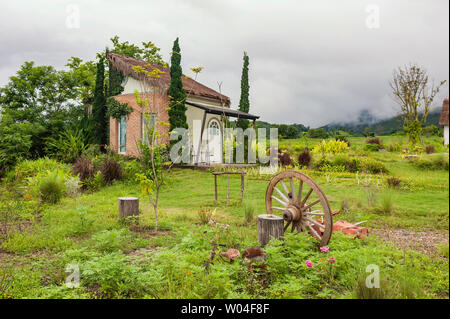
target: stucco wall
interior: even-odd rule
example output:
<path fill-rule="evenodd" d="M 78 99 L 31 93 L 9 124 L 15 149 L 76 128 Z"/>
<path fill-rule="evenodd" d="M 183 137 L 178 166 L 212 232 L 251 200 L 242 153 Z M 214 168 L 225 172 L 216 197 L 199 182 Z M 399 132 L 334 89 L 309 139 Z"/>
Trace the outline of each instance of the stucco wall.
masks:
<path fill-rule="evenodd" d="M 444 126 L 444 145 L 449 145 L 449 126 Z"/>

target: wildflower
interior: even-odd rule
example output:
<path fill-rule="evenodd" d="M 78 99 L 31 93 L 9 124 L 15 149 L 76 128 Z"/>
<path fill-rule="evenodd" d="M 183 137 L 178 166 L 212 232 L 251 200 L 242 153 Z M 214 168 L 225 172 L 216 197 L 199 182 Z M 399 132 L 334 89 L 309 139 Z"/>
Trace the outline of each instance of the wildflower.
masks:
<path fill-rule="evenodd" d="M 32 196 L 30 194 L 26 194 L 26 198 L 28 199 L 32 199 Z"/>
<path fill-rule="evenodd" d="M 306 262 L 305 263 L 308 268 L 312 268 L 313 264 L 310 260 L 306 260 Z"/>
<path fill-rule="evenodd" d="M 187 272 L 187 275 L 190 275 L 191 273 L 189 269 Z"/>
<path fill-rule="evenodd" d="M 323 247 L 320 247 L 320 250 L 323 252 L 329 252 L 329 248 L 325 246 L 321 246 Z"/>
<path fill-rule="evenodd" d="M 280 292 L 276 292 L 275 295 L 279 296 L 280 294 Z"/>
<path fill-rule="evenodd" d="M 230 283 L 227 282 L 226 285 L 229 286 L 230 286 Z"/>
<path fill-rule="evenodd" d="M 330 263 L 333 264 L 334 264 L 336 260 L 335 259 L 334 257 L 330 257 L 329 260 Z"/>

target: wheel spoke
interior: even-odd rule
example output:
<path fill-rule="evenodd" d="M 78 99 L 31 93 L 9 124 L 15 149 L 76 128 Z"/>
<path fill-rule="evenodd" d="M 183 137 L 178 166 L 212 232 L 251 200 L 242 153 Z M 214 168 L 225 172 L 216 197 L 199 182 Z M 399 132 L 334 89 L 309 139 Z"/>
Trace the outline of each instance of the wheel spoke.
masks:
<path fill-rule="evenodd" d="M 296 201 L 294 200 L 296 200 L 295 189 L 294 182 L 292 177 L 290 177 L 290 184 L 291 190 L 292 200 Z"/>
<path fill-rule="evenodd" d="M 309 222 L 314 224 L 317 225 L 317 226 L 322 228 L 325 229 L 325 226 L 313 219 L 308 217 L 306 217 L 306 220 L 310 221 Z"/>
<path fill-rule="evenodd" d="M 311 225 L 308 225 L 308 227 L 309 227 L 311 231 L 318 240 L 321 240 L 321 237 Z"/>
<path fill-rule="evenodd" d="M 272 209 L 279 210 L 279 211 L 283 211 L 283 213 L 286 209 L 287 208 L 277 207 L 273 206 Z"/>
<path fill-rule="evenodd" d="M 290 197 L 289 196 L 289 191 L 287 187 L 283 181 L 282 179 L 280 182 L 286 194 L 286 196 Z"/>
<path fill-rule="evenodd" d="M 304 181 L 300 180 L 299 189 L 297 199 L 298 204 L 302 203 L 301 202 L 302 192 L 303 182 Z"/>
<path fill-rule="evenodd" d="M 314 202 L 303 208 L 303 210 L 307 210 L 321 201 L 319 200 L 321 199 L 317 200 Z"/>
<path fill-rule="evenodd" d="M 288 206 L 288 203 L 283 201 L 276 197 L 277 196 L 272 195 L 271 198 L 276 200 L 277 201 L 281 204 L 285 206 Z"/>
<path fill-rule="evenodd" d="M 289 226 L 291 224 L 292 220 L 291 220 L 289 221 L 288 221 L 284 228 L 284 231 L 286 231 L 286 230 Z"/>
<path fill-rule="evenodd" d="M 324 213 L 320 213 L 320 210 L 315 210 L 317 211 L 307 212 L 306 213 L 307 215 L 311 215 L 324 216 Z"/>
<path fill-rule="evenodd" d="M 312 187 L 308 192 L 307 194 L 301 203 L 301 206 L 299 207 L 303 207 L 303 205 L 304 205 L 311 194 L 313 190 Z"/>
<path fill-rule="evenodd" d="M 288 197 L 284 194 L 276 187 L 274 187 L 274 188 L 282 198 L 282 199 L 288 203 L 290 202 L 288 201 L 290 201 Z"/>

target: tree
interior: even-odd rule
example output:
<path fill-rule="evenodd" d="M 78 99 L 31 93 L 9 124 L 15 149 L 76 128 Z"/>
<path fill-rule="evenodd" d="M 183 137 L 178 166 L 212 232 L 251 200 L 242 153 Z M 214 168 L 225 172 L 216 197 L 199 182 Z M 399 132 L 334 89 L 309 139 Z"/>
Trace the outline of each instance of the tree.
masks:
<path fill-rule="evenodd" d="M 249 82 L 248 78 L 249 64 L 249 58 L 246 52 L 244 52 L 243 61 L 243 66 L 241 78 L 241 92 L 239 106 L 239 110 L 243 112 L 248 113 L 250 108 L 249 93 Z M 245 130 L 249 125 L 249 120 L 240 118 L 237 121 L 237 126 Z"/>
<path fill-rule="evenodd" d="M 32 142 L 27 157 L 39 157 L 46 155 L 46 139 L 50 137 L 56 137 L 62 132 L 78 123 L 84 117 L 84 106 L 77 101 L 81 85 L 71 72 L 55 70 L 52 66 L 35 66 L 33 62 L 25 62 L 5 86 L 0 89 L 0 103 L 1 107 L 0 120 L 0 126 L 13 124 L 29 123 L 33 129 L 30 134 Z M 9 139 L 6 135 L 1 139 Z"/>
<path fill-rule="evenodd" d="M 164 138 L 167 134 L 162 132 L 161 127 L 168 126 L 168 123 L 164 122 L 160 113 L 164 106 L 157 103 L 164 103 L 161 100 L 156 98 L 155 92 L 161 92 L 164 88 L 159 80 L 160 77 L 163 72 L 156 68 L 150 71 L 136 65 L 133 69 L 135 73 L 142 73 L 147 77 L 149 85 L 141 84 L 141 88 L 140 93 L 136 89 L 135 94 L 136 102 L 141 107 L 141 111 L 144 117 L 144 138 L 138 141 L 138 147 L 140 154 L 141 165 L 143 169 L 143 173 L 136 176 L 140 184 L 141 188 L 143 194 L 148 195 L 153 207 L 155 218 L 155 232 L 157 232 L 159 220 L 158 209 L 160 190 L 165 182 L 165 165 L 170 165 L 168 148 L 163 144 Z M 154 115 L 154 119 L 145 117 L 148 114 Z"/>
<path fill-rule="evenodd" d="M 104 85 L 105 85 L 104 76 L 105 78 L 104 69 L 104 58 L 101 56 L 97 64 L 97 72 L 94 93 L 94 97 L 92 111 L 92 128 L 94 139 L 93 143 L 97 144 L 106 145 L 107 143 L 108 131 L 108 126 L 106 114 L 107 112 L 105 92 Z"/>
<path fill-rule="evenodd" d="M 422 141 L 422 128 L 432 107 L 433 100 L 440 88 L 446 81 L 442 80 L 438 85 L 434 85 L 434 81 L 430 81 L 426 70 L 414 64 L 403 67 L 400 67 L 393 71 L 393 78 L 389 83 L 396 101 L 400 106 L 400 113 L 403 119 L 404 125 L 404 129 L 408 134 L 410 143 L 415 144 L 420 140 Z"/>
<path fill-rule="evenodd" d="M 170 132 L 178 128 L 188 128 L 186 116 L 186 108 L 185 104 L 186 98 L 186 93 L 183 87 L 182 82 L 182 75 L 180 47 L 179 48 L 178 37 L 174 42 L 171 59 L 170 72 L 170 83 L 168 95 L 170 100 L 169 105 L 168 116 L 169 114 Z M 173 143 L 179 142 L 176 140 L 171 142 Z"/>

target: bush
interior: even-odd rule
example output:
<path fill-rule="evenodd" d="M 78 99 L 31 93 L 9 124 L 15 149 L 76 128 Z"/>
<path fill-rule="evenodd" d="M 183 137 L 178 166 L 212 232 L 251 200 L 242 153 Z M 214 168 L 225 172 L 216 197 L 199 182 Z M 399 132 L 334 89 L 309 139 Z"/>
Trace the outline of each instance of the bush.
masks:
<path fill-rule="evenodd" d="M 292 160 L 290 154 L 286 151 L 282 151 L 282 152 L 278 154 L 279 162 L 280 162 L 282 166 L 287 166 L 292 165 Z"/>
<path fill-rule="evenodd" d="M 311 162 L 311 155 L 309 152 L 308 148 L 304 148 L 302 152 L 299 154 L 298 159 L 298 164 L 303 167 L 309 167 Z"/>
<path fill-rule="evenodd" d="M 449 158 L 443 155 L 441 156 L 431 156 L 428 158 L 422 158 L 416 159 L 410 162 L 415 166 L 420 169 L 427 170 L 449 170 Z"/>
<path fill-rule="evenodd" d="M 54 204 L 59 202 L 63 196 L 65 191 L 65 186 L 63 182 L 55 175 L 51 175 L 42 179 L 42 180 L 39 186 L 39 190 L 42 201 L 48 203 Z"/>
<path fill-rule="evenodd" d="M 402 181 L 398 178 L 394 177 L 391 177 L 387 179 L 387 185 L 390 187 L 394 187 L 392 188 L 398 187 L 401 182 Z"/>
<path fill-rule="evenodd" d="M 365 140 L 365 143 L 368 144 L 376 144 L 380 146 L 380 147 L 382 146 L 382 142 L 381 142 L 380 138 L 369 138 Z"/>
<path fill-rule="evenodd" d="M 435 152 L 435 147 L 432 145 L 427 145 L 425 148 L 425 150 L 427 154 L 431 154 Z"/>
<path fill-rule="evenodd" d="M 94 173 L 94 169 L 92 161 L 90 158 L 82 157 L 78 157 L 75 161 L 73 165 L 73 174 L 75 175 L 79 175 L 80 179 L 84 182 L 84 181 L 93 177 Z"/>
<path fill-rule="evenodd" d="M 335 135 L 335 140 L 340 141 L 344 141 L 342 142 L 348 143 L 346 144 L 350 147 L 351 145 L 349 140 L 347 136 L 345 135 L 337 135 L 336 137 Z"/>
<path fill-rule="evenodd" d="M 209 208 L 204 208 L 200 207 L 200 209 L 198 212 L 198 216 L 201 224 L 208 224 L 211 220 L 214 212 Z"/>
<path fill-rule="evenodd" d="M 47 143 L 48 153 L 54 156 L 59 160 L 66 163 L 73 163 L 86 149 L 88 147 L 87 138 L 82 129 L 78 130 L 68 130 L 64 132 L 60 135 L 58 139 L 53 138 L 49 138 Z"/>
<path fill-rule="evenodd" d="M 34 160 L 26 160 L 18 163 L 14 168 L 13 173 L 9 176 L 7 181 L 11 183 L 18 184 L 22 184 L 28 179 L 50 171 L 62 170 L 64 173 L 68 173 L 71 171 L 69 165 L 61 163 L 53 159 L 49 159 L 48 157 L 45 157 Z"/>
<path fill-rule="evenodd" d="M 246 223 L 251 223 L 254 217 L 255 208 L 254 204 L 247 203 L 244 208 L 244 218 Z"/>
<path fill-rule="evenodd" d="M 349 147 L 347 143 L 343 141 L 330 140 L 328 141 L 322 140 L 319 144 L 315 146 L 312 152 L 312 153 L 329 154 L 336 154 L 343 153 L 348 151 Z"/>
<path fill-rule="evenodd" d="M 388 148 L 389 152 L 400 152 L 402 149 L 401 145 L 398 143 L 392 143 L 394 144 L 390 144 Z"/>
<path fill-rule="evenodd" d="M 122 168 L 120 164 L 116 161 L 112 159 L 107 159 L 103 164 L 101 167 L 101 172 L 103 180 L 106 184 L 110 184 L 115 180 L 121 180 L 123 176 Z"/>
<path fill-rule="evenodd" d="M 364 149 L 365 151 L 374 152 L 378 152 L 381 147 L 379 146 L 381 145 L 369 143 L 364 145 Z"/>
<path fill-rule="evenodd" d="M 343 171 L 354 173 L 358 172 L 374 174 L 385 173 L 389 172 L 383 163 L 378 161 L 371 158 L 367 158 L 352 156 L 340 155 L 332 157 L 327 157 L 323 156 L 317 160 L 314 165 L 315 168 L 321 171 L 340 172 L 345 172 Z"/>

